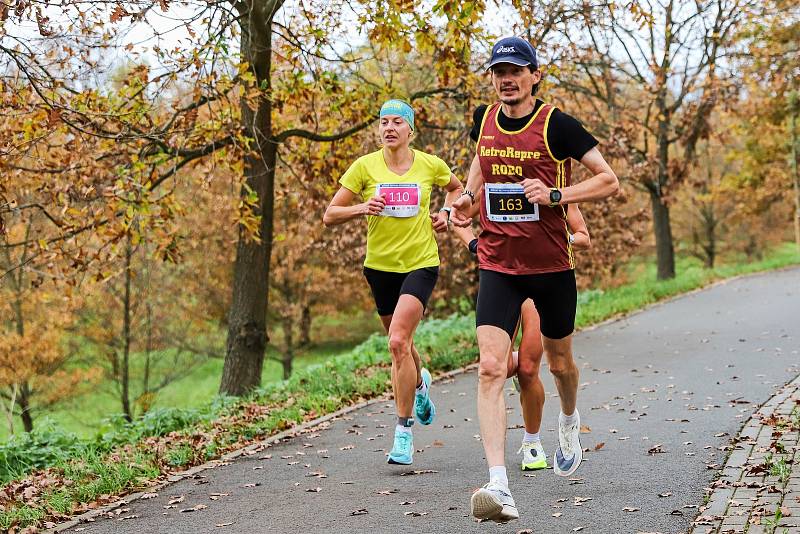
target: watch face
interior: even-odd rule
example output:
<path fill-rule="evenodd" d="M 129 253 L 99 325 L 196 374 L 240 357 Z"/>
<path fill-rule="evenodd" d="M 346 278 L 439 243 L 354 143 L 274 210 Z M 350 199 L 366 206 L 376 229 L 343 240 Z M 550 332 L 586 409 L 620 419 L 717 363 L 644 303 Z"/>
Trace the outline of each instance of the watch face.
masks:
<path fill-rule="evenodd" d="M 561 191 L 557 190 L 551 190 L 550 195 L 550 200 L 552 203 L 556 203 L 560 201 L 562 197 Z"/>

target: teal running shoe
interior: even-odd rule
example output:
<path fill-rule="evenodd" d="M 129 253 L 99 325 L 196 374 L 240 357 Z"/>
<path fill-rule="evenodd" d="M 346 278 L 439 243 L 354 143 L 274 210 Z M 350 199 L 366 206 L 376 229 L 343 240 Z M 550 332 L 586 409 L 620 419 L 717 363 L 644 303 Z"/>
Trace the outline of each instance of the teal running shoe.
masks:
<path fill-rule="evenodd" d="M 387 463 L 391 464 L 408 465 L 412 464 L 413 458 L 413 437 L 411 432 L 404 432 L 396 430 L 394 438 L 394 445 L 388 457 Z"/>
<path fill-rule="evenodd" d="M 426 393 L 422 394 L 416 391 L 415 398 L 415 416 L 418 422 L 423 425 L 429 425 L 433 422 L 436 412 L 434 404 L 430 398 L 431 375 L 427 369 L 423 368 L 421 371 L 421 375 L 422 381 L 426 384 L 427 388 Z"/>

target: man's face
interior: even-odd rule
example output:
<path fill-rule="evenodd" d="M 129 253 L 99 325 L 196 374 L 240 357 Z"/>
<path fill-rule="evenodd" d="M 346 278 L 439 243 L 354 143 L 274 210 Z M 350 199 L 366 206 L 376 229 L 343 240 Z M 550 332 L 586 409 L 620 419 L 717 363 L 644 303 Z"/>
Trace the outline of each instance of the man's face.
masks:
<path fill-rule="evenodd" d="M 532 73 L 528 66 L 519 66 L 509 63 L 500 63 L 492 67 L 492 82 L 500 101 L 505 104 L 510 105 L 516 105 L 526 100 L 531 94 L 532 87 L 541 80 L 541 72 L 537 70 Z"/>

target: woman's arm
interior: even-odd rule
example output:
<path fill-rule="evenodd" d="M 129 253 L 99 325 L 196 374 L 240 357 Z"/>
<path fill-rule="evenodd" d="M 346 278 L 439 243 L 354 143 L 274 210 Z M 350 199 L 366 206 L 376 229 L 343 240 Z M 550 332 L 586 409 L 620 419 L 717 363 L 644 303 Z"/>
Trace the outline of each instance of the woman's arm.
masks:
<path fill-rule="evenodd" d="M 577 204 L 569 204 L 567 211 L 567 222 L 572 238 L 572 246 L 578 249 L 589 249 L 591 246 L 590 236 L 584 219 Z"/>
<path fill-rule="evenodd" d="M 351 191 L 345 187 L 341 187 L 334 196 L 323 217 L 323 223 L 327 226 L 337 225 L 365 215 L 379 215 L 384 208 L 385 204 L 385 198 L 376 196 L 371 198 L 366 202 L 351 205 L 356 195 Z"/>

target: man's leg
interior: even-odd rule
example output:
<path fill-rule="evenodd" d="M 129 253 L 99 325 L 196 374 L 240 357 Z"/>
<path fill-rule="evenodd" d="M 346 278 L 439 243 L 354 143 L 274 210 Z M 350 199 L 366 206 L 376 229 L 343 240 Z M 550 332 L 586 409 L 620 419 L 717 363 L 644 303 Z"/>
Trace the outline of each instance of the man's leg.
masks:
<path fill-rule="evenodd" d="M 522 470 L 534 470 L 547 468 L 546 455 L 542 446 L 540 436 L 540 431 L 544 401 L 544 389 L 539 372 L 543 353 L 538 313 L 532 301 L 528 299 L 522 304 L 522 338 L 519 349 L 517 376 L 520 387 L 520 399 L 525 427 L 522 443 L 519 451 L 524 455 L 521 464 Z"/>
<path fill-rule="evenodd" d="M 524 299 L 516 290 L 512 276 L 491 271 L 481 270 L 480 286 L 476 313 L 477 339 L 480 352 L 478 394 L 477 402 L 480 432 L 487 462 L 489 466 L 489 483 L 472 494 L 471 501 L 471 513 L 476 518 L 505 522 L 520 517 L 509 489 L 504 457 L 506 426 L 506 414 L 503 387 L 508 373 L 508 361 L 512 335 L 518 322 L 520 307 Z"/>
<path fill-rule="evenodd" d="M 582 449 L 580 443 L 580 418 L 576 408 L 579 373 L 574 361 L 571 348 L 571 335 L 561 339 L 552 339 L 542 335 L 544 351 L 547 356 L 550 370 L 555 380 L 559 393 L 561 405 L 561 412 L 559 416 L 559 446 L 554 456 L 554 470 L 557 475 L 564 476 L 569 476 L 577 469 L 582 460 Z"/>
<path fill-rule="evenodd" d="M 478 413 L 481 437 L 487 461 L 490 467 L 504 466 L 504 455 L 506 424 L 506 414 L 503 388 L 506 377 L 507 356 L 510 344 L 510 339 L 508 333 L 502 329 L 494 326 L 485 325 L 477 327 L 477 336 L 480 355 L 478 393 Z"/>
<path fill-rule="evenodd" d="M 574 361 L 572 351 L 572 334 L 562 339 L 551 339 L 542 335 L 542 345 L 548 361 L 549 369 L 554 378 L 561 402 L 561 409 L 564 414 L 573 414 L 576 408 L 579 371 Z"/>
<path fill-rule="evenodd" d="M 517 375 L 520 385 L 520 399 L 526 431 L 531 434 L 539 433 L 545 396 L 543 384 L 539 373 L 543 351 L 538 314 L 532 300 L 526 300 L 522 307 L 522 326 L 523 332 L 519 350 Z"/>

